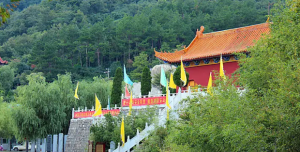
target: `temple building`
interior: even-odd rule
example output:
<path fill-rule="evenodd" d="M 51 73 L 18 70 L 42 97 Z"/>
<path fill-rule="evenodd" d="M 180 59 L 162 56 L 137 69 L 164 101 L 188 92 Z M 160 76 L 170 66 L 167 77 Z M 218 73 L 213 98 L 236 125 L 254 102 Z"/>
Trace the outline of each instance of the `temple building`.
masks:
<path fill-rule="evenodd" d="M 160 52 L 155 51 L 155 56 L 161 60 L 167 63 L 174 65 L 180 65 L 181 57 L 186 71 L 189 73 L 189 86 L 193 86 L 198 85 L 207 86 L 210 73 L 214 70 L 219 71 L 219 65 L 220 55 L 222 54 L 223 63 L 224 67 L 225 75 L 229 76 L 239 68 L 238 59 L 235 53 L 239 52 L 243 52 L 248 53 L 247 49 L 255 44 L 255 41 L 259 40 L 262 36 L 270 33 L 269 22 L 260 24 L 249 26 L 215 32 L 203 34 L 204 28 L 205 27 L 201 26 L 200 30 L 197 29 L 196 35 L 192 42 L 189 45 L 189 46 L 179 51 L 176 51 L 172 53 Z"/>

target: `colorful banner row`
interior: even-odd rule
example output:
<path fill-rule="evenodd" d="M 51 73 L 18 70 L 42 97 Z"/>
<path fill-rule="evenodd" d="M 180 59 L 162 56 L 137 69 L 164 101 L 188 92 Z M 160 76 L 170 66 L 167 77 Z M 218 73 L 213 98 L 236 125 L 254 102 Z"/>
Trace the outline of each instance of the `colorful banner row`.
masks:
<path fill-rule="evenodd" d="M 156 97 L 144 98 L 135 98 L 134 97 L 132 106 L 141 106 L 152 105 L 161 104 L 165 104 L 166 100 L 166 97 L 164 96 L 160 97 Z M 122 99 L 122 106 L 124 107 L 128 107 L 129 105 L 130 99 Z"/>
<path fill-rule="evenodd" d="M 95 111 L 85 111 L 83 112 L 74 112 L 74 119 L 81 118 L 85 118 L 92 117 L 92 115 L 93 115 Z M 116 116 L 120 113 L 120 109 L 115 109 L 111 110 L 102 110 L 102 115 L 104 115 L 110 113 L 112 114 L 110 115 Z"/>

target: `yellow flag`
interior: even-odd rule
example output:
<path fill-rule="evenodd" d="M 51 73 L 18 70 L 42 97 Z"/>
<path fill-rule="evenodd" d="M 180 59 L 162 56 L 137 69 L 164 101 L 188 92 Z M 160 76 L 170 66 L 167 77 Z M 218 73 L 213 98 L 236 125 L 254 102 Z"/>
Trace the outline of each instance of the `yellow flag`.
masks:
<path fill-rule="evenodd" d="M 73 96 L 77 99 L 79 99 L 77 92 L 78 92 L 79 83 L 78 81 L 77 86 L 75 90 L 75 95 Z"/>
<path fill-rule="evenodd" d="M 210 93 L 208 94 L 213 95 L 212 90 L 212 78 L 211 73 L 210 71 L 210 75 L 207 87 L 207 93 Z"/>
<path fill-rule="evenodd" d="M 220 77 L 225 80 L 225 76 L 223 66 L 222 55 L 221 53 L 220 62 Z"/>
<path fill-rule="evenodd" d="M 176 89 L 176 86 L 173 79 L 173 74 L 171 72 L 170 77 L 170 82 L 169 87 L 175 89 Z"/>
<path fill-rule="evenodd" d="M 124 121 L 124 117 L 122 117 L 121 130 L 121 134 L 122 148 L 124 146 L 125 142 L 125 132 Z"/>
<path fill-rule="evenodd" d="M 95 114 L 94 112 L 93 116 L 97 116 L 102 115 L 102 109 L 101 104 L 99 100 L 96 95 L 95 93 L 95 108 L 96 106 L 95 110 Z"/>
<path fill-rule="evenodd" d="M 183 87 L 184 86 L 185 86 L 187 82 L 186 74 L 184 68 L 182 60 L 182 56 L 181 59 L 181 79 L 184 83 Z"/>
<path fill-rule="evenodd" d="M 132 98 L 132 93 L 131 91 L 130 100 L 129 107 L 129 111 L 128 116 L 132 115 L 131 114 L 132 108 L 133 99 Z"/>
<path fill-rule="evenodd" d="M 100 106 L 100 103 L 95 93 L 95 110 L 98 110 Z"/>
<path fill-rule="evenodd" d="M 169 104 L 169 97 L 168 99 L 169 95 L 169 91 L 168 87 L 169 89 L 168 84 L 167 82 L 166 91 L 166 106 L 171 109 L 170 105 Z"/>
<path fill-rule="evenodd" d="M 169 120 L 169 109 L 167 107 L 167 120 Z"/>

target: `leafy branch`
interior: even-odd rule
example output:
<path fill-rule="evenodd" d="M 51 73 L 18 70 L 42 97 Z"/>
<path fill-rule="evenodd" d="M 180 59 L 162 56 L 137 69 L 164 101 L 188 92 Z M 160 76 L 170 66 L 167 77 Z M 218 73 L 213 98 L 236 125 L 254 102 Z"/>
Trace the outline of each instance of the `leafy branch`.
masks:
<path fill-rule="evenodd" d="M 6 23 L 8 21 L 6 20 L 10 18 L 10 11 L 13 12 L 15 7 L 16 9 L 19 4 L 20 0 L 11 0 L 11 4 L 7 4 L 6 7 L 0 6 L 0 15 L 1 19 L 0 26 Z"/>

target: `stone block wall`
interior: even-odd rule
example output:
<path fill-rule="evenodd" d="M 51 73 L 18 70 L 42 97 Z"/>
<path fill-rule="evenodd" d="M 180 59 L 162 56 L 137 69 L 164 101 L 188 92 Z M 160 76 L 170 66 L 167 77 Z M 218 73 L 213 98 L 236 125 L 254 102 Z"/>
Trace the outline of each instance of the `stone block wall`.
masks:
<path fill-rule="evenodd" d="M 83 152 L 87 151 L 88 147 L 88 141 L 90 133 L 90 128 L 92 124 L 93 120 L 91 119 L 72 119 L 70 123 L 69 132 L 68 130 L 68 135 L 65 147 L 65 152 Z"/>

